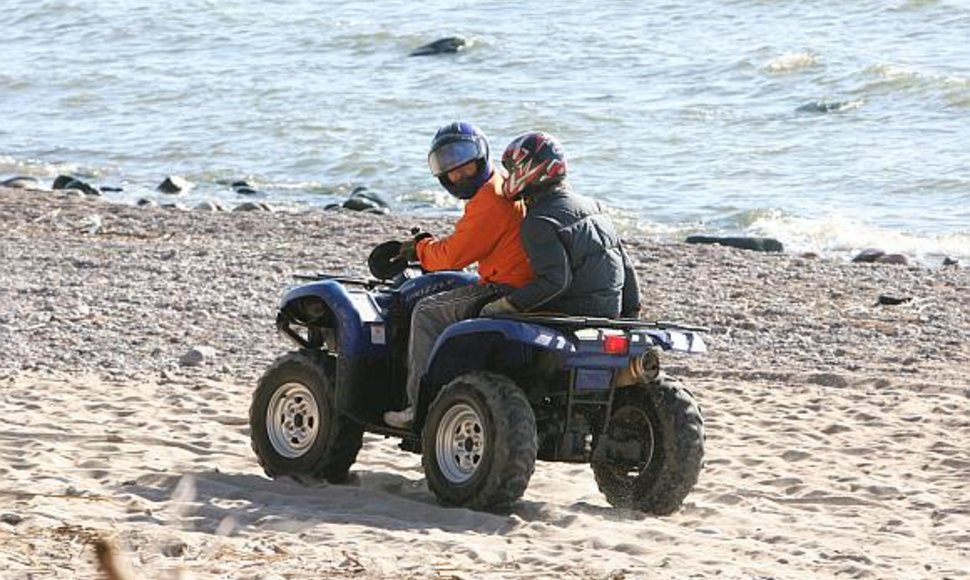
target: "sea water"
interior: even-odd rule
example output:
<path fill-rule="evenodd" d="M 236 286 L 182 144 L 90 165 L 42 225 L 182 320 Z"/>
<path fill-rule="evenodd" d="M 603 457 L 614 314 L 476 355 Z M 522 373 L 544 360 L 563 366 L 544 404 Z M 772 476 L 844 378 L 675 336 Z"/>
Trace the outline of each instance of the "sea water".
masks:
<path fill-rule="evenodd" d="M 429 174 L 425 155 L 436 128 L 458 118 L 478 124 L 490 137 L 494 159 L 515 135 L 535 128 L 551 132 L 563 142 L 574 188 L 606 203 L 627 236 L 673 241 L 693 233 L 772 236 L 790 250 L 847 256 L 870 246 L 936 263 L 944 256 L 970 260 L 970 3 L 965 0 L 722 0 L 518 2 L 188 0 L 172 3 L 138 0 L 3 0 L 4 32 L 0 45 L 0 178 L 29 174 L 47 182 L 60 173 L 76 175 L 97 186 L 121 187 L 107 197 L 127 204 L 144 197 L 163 197 L 154 188 L 166 175 L 182 175 L 197 185 L 179 200 L 189 207 L 205 199 L 230 205 L 253 199 L 291 210 L 339 202 L 358 184 L 386 194 L 396 211 L 454 215 L 460 209 Z M 409 58 L 412 49 L 445 36 L 463 36 L 468 44 L 456 54 Z M 243 198 L 229 184 L 242 179 L 259 193 Z"/>

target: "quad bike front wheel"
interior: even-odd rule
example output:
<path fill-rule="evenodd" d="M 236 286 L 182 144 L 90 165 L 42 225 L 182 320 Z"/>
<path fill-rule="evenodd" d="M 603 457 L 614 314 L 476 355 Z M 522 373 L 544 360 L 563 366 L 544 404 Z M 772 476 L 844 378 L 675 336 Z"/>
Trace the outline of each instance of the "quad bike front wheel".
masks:
<path fill-rule="evenodd" d="M 277 359 L 261 378 L 254 393 L 250 410 L 251 442 L 260 464 L 268 476 L 274 478 L 288 476 L 307 484 L 323 480 L 338 484 L 345 480 L 362 444 L 362 429 L 339 413 L 334 404 L 335 366 L 332 356 L 319 351 L 302 350 L 287 354 Z"/>
<path fill-rule="evenodd" d="M 482 510 L 505 509 L 522 496 L 533 473 L 538 448 L 534 413 L 524 394 L 512 380 L 502 375 L 485 372 L 473 372 L 458 377 L 443 388 L 432 403 L 422 434 L 423 464 L 429 488 L 443 504 Z"/>
<path fill-rule="evenodd" d="M 678 382 L 668 377 L 663 376 L 650 383 L 621 388 L 615 394 L 608 431 L 597 438 L 591 463 L 597 485 L 611 505 L 633 509 L 657 515 L 667 515 L 677 510 L 698 480 L 704 453 L 704 427 L 699 408 L 691 393 Z"/>

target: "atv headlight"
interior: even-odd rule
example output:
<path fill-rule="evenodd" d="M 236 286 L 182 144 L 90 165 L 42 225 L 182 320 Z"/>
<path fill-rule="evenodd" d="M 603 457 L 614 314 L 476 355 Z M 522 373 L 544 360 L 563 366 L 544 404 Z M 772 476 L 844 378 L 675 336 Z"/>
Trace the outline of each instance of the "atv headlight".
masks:
<path fill-rule="evenodd" d="M 324 301 L 316 297 L 304 297 L 291 303 L 286 306 L 286 313 L 295 320 L 307 326 L 318 326 L 328 323 L 330 311 Z"/>

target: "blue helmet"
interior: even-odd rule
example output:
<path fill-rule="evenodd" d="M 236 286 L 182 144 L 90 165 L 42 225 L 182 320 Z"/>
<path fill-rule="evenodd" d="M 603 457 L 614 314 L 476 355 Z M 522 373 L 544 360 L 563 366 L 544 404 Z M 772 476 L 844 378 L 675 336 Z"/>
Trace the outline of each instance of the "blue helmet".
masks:
<path fill-rule="evenodd" d="M 443 187 L 456 198 L 466 200 L 472 198 L 480 187 L 491 178 L 493 170 L 489 157 L 489 147 L 487 139 L 483 132 L 471 124 L 462 122 L 454 122 L 439 129 L 433 138 L 428 158 L 429 166 L 433 175 L 438 178 Z M 472 177 L 453 182 L 447 176 L 448 172 L 471 162 L 476 162 L 476 172 Z"/>

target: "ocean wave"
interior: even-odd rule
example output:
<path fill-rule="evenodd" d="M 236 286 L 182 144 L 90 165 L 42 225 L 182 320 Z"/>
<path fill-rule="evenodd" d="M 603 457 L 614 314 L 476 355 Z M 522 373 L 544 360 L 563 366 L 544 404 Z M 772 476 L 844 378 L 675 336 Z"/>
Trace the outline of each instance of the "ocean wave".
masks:
<path fill-rule="evenodd" d="M 31 87 L 31 82 L 24 78 L 16 78 L 0 73 L 0 89 L 7 91 L 15 91 Z"/>
<path fill-rule="evenodd" d="M 0 106 L 5 111 L 0 154 L 11 155 L 0 172 L 44 176 L 103 172 L 92 184 L 125 185 L 127 195 L 151 194 L 164 175 L 178 174 L 197 182 L 190 199 L 238 195 L 219 180 L 249 180 L 271 205 L 284 201 L 319 207 L 363 184 L 397 201 L 395 211 L 453 214 L 461 209 L 427 172 L 426 157 L 430 138 L 441 124 L 457 117 L 478 123 L 491 138 L 494 159 L 513 136 L 530 128 L 550 131 L 564 141 L 576 190 L 621 207 L 623 229 L 675 240 L 688 233 L 746 233 L 756 224 L 838 207 L 898 230 L 950 233 L 962 227 L 959 207 L 966 204 L 964 174 L 970 83 L 959 63 L 967 60 L 968 12 L 947 1 L 895 11 L 905 0 L 838 5 L 736 0 L 726 12 L 717 2 L 668 2 L 658 11 L 633 11 L 586 2 L 567 10 L 544 5 L 538 13 L 551 29 L 539 36 L 524 19 L 495 19 L 491 8 L 467 6 L 457 19 L 452 6 L 432 0 L 424 12 L 401 0 L 375 5 L 353 0 L 335 5 L 316 2 L 249 3 L 189 0 L 176 6 L 138 0 L 120 3 L 73 0 L 8 0 L 14 34 L 0 44 L 0 57 L 8 65 L 0 75 Z M 442 37 L 461 35 L 468 43 L 460 55 L 408 59 L 410 50 Z M 830 114 L 865 102 L 866 106 L 848 115 Z M 805 103 L 819 115 L 791 114 Z M 766 215 L 768 204 L 791 213 Z"/>
<path fill-rule="evenodd" d="M 957 102 L 967 99 L 970 94 L 970 77 L 952 74 L 923 71 L 913 67 L 895 64 L 879 64 L 867 67 L 863 72 L 864 81 L 860 91 L 869 94 L 884 94 L 898 92 L 915 92 L 921 94 L 938 93 L 946 99 Z"/>
<path fill-rule="evenodd" d="M 779 214 L 766 215 L 750 224 L 746 230 L 749 235 L 773 237 L 783 242 L 787 251 L 795 253 L 809 252 L 846 257 L 851 257 L 866 248 L 878 248 L 888 253 L 900 253 L 927 263 L 938 263 L 942 257 L 949 257 L 965 261 L 970 260 L 970 230 L 940 234 L 921 234 L 873 225 L 839 214 L 833 214 L 820 218 L 810 218 Z"/>
<path fill-rule="evenodd" d="M 421 189 L 414 191 L 403 193 L 396 198 L 398 202 L 407 207 L 416 208 L 433 208 L 445 210 L 460 210 L 462 207 L 462 203 L 447 192 L 438 187 L 433 189 Z"/>
<path fill-rule="evenodd" d="M 32 159 L 20 159 L 9 156 L 0 155 L 0 174 L 3 178 L 16 176 L 45 177 L 52 177 L 62 174 L 69 174 L 81 176 L 97 176 L 101 174 L 99 170 L 87 168 L 77 163 L 69 162 L 50 162 Z"/>
<path fill-rule="evenodd" d="M 865 248 L 877 248 L 889 253 L 898 253 L 928 265 L 939 265 L 945 256 L 965 262 L 970 261 L 970 226 L 963 230 L 944 233 L 921 233 L 871 224 L 836 213 L 818 217 L 808 217 L 793 215 L 778 209 L 765 209 L 722 211 L 722 218 L 710 220 L 686 221 L 674 223 L 646 220 L 637 210 L 608 208 L 608 213 L 624 238 L 646 239 L 663 242 L 682 242 L 688 235 L 743 236 L 775 238 L 784 244 L 786 252 L 794 254 L 809 253 L 849 260 Z"/>

